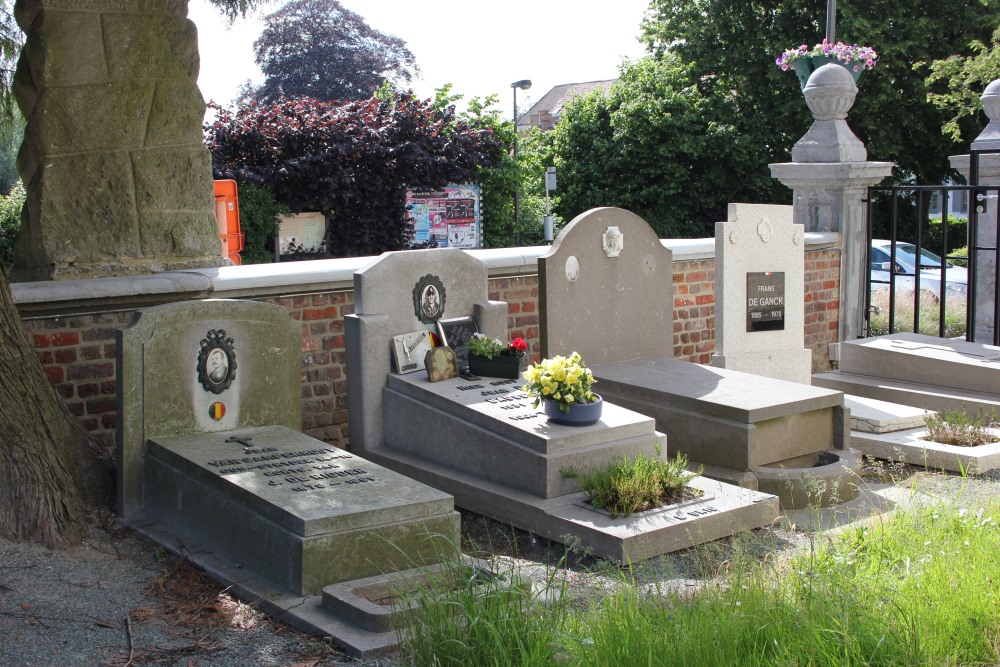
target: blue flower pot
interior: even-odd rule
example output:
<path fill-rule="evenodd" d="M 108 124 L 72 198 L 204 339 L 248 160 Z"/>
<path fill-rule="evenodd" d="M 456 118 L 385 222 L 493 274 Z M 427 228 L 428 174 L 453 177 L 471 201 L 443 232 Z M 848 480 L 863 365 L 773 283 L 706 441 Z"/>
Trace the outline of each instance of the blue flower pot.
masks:
<path fill-rule="evenodd" d="M 551 399 L 542 399 L 544 411 L 550 422 L 557 424 L 572 426 L 584 426 L 593 424 L 601 419 L 603 406 L 603 399 L 597 395 L 597 401 L 589 403 L 574 403 L 569 405 L 569 412 L 560 411 L 559 402 Z"/>
<path fill-rule="evenodd" d="M 831 63 L 840 65 L 846 69 L 853 77 L 855 85 L 864 69 L 864 61 L 854 60 L 849 63 L 841 61 L 834 57 L 826 56 L 810 56 L 797 59 L 790 64 L 795 72 L 800 82 L 800 88 L 804 89 L 813 71 L 827 64 Z M 856 71 L 852 68 L 859 67 Z"/>

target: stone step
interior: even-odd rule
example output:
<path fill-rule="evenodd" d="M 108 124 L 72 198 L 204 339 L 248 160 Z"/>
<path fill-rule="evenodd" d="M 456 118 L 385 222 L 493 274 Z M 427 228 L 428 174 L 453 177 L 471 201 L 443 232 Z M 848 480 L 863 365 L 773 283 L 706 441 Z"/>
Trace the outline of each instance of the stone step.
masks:
<path fill-rule="evenodd" d="M 850 395 L 905 405 L 932 411 L 965 411 L 975 416 L 980 408 L 987 412 L 995 409 L 1000 414 L 1000 394 L 971 391 L 933 384 L 918 383 L 839 371 L 831 371 L 813 374 L 814 385 L 838 390 Z"/>
<path fill-rule="evenodd" d="M 985 344 L 940 338 L 910 333 L 897 333 L 888 335 L 841 342 L 839 370 L 844 373 L 870 376 L 919 384 L 952 388 L 967 392 L 977 392 L 1000 395 L 1000 348 Z"/>

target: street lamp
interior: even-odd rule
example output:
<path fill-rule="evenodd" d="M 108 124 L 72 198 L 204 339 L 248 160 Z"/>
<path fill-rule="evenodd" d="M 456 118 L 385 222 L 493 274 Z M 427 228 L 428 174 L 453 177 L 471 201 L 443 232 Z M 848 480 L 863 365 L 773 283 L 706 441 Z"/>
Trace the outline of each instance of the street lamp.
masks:
<path fill-rule="evenodd" d="M 524 79 L 512 83 L 511 87 L 513 91 L 513 113 L 514 133 L 513 156 L 515 160 L 515 166 L 518 150 L 518 132 L 517 89 L 526 90 L 530 88 L 532 84 L 531 80 Z M 516 240 L 516 245 L 520 247 L 519 208 L 519 179 L 515 182 L 514 205 L 514 217 Z"/>

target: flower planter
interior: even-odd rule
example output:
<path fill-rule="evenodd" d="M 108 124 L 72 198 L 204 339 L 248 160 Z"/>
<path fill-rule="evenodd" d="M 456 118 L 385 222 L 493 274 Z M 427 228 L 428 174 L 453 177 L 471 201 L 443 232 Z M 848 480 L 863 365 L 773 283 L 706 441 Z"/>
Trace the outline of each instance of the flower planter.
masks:
<path fill-rule="evenodd" d="M 550 422 L 557 424 L 572 426 L 584 426 L 593 424 L 600 420 L 603 407 L 603 399 L 597 395 L 597 401 L 589 403 L 577 403 L 569 404 L 569 412 L 560 411 L 560 403 L 551 399 L 542 399 L 544 411 Z"/>
<path fill-rule="evenodd" d="M 855 85 L 864 69 L 864 61 L 860 61 L 854 60 L 848 63 L 831 56 L 808 56 L 796 59 L 791 64 L 800 82 L 800 88 L 804 89 L 808 82 L 808 79 L 815 70 L 827 64 L 832 63 L 840 65 L 846 69 L 853 77 Z"/>
<path fill-rule="evenodd" d="M 472 374 L 480 376 L 513 379 L 519 379 L 523 363 L 525 357 L 503 356 L 498 356 L 491 359 L 480 355 L 469 354 L 469 369 Z"/>

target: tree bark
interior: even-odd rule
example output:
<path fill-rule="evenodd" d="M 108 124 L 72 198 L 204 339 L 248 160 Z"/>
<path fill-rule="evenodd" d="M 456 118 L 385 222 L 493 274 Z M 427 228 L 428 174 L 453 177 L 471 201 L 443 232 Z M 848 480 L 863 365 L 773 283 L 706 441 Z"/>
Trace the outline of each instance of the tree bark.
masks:
<path fill-rule="evenodd" d="M 113 488 L 113 462 L 110 456 L 92 439 L 55 390 L 23 328 L 2 266 L 0 266 L 0 536 L 14 540 L 37 540 L 52 548 L 66 547 L 79 541 L 85 521 L 85 508 L 107 503 Z"/>

